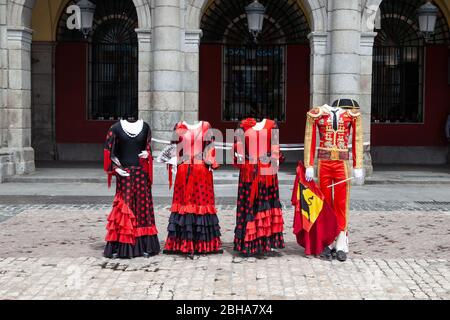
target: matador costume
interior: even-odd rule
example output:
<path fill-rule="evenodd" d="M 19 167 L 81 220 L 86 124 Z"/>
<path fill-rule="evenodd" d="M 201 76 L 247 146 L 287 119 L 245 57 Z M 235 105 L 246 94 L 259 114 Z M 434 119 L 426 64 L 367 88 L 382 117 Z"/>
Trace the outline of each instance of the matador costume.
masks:
<path fill-rule="evenodd" d="M 306 176 L 312 179 L 316 148 L 317 132 L 318 130 L 320 142 L 317 149 L 319 186 L 327 201 L 333 208 L 336 214 L 339 230 L 335 245 L 325 248 L 325 254 L 329 256 L 336 254 L 339 261 L 345 261 L 348 250 L 348 226 L 349 204 L 351 176 L 349 145 L 350 139 L 352 144 L 352 158 L 355 177 L 362 177 L 363 167 L 363 141 L 362 118 L 358 108 L 346 109 L 336 106 L 323 105 L 310 110 L 307 114 L 307 120 L 305 134 L 304 164 L 306 168 Z"/>

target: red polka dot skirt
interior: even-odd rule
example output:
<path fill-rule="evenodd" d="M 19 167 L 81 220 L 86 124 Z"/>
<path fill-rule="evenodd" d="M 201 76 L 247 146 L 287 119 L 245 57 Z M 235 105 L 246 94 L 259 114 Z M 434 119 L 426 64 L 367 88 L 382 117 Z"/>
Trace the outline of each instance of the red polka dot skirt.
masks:
<path fill-rule="evenodd" d="M 191 254 L 198 253 L 217 253 L 221 252 L 220 228 L 215 206 L 214 196 L 213 177 L 212 173 L 205 164 L 180 164 L 177 169 L 177 173 L 175 181 L 173 199 L 168 227 L 168 236 L 165 244 L 164 253 L 170 254 L 171 253 Z"/>
<path fill-rule="evenodd" d="M 243 178 L 241 173 L 239 183 L 237 204 L 236 223 L 234 242 L 234 249 L 245 255 L 263 254 L 270 251 L 273 248 L 284 248 L 283 229 L 283 219 L 281 205 L 279 198 L 278 179 L 276 175 L 273 176 L 273 183 L 269 184 L 265 183 L 266 179 L 261 179 L 257 186 L 258 190 L 255 198 L 251 201 L 252 186 L 253 182 L 244 182 L 249 180 Z"/>
<path fill-rule="evenodd" d="M 155 222 L 151 189 L 151 185 L 147 173 L 139 166 L 126 168 L 126 170 L 131 176 L 125 177 L 116 174 L 116 193 L 113 204 L 112 210 L 108 217 L 107 232 L 106 239 L 107 243 L 104 252 L 105 257 L 113 257 L 114 254 L 121 258 L 131 258 L 141 256 L 145 254 L 151 255 L 159 253 L 160 247 Z"/>

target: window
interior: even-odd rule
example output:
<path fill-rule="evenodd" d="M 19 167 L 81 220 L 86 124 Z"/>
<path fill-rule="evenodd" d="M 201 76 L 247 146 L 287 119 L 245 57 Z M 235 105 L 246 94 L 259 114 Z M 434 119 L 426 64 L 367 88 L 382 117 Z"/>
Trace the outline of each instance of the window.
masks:
<path fill-rule="evenodd" d="M 266 8 L 263 29 L 259 35 L 256 44 L 248 29 L 245 7 L 251 1 L 231 0 L 224 1 L 218 0 L 213 0 L 202 17 L 201 26 L 203 33 L 202 43 L 222 44 L 222 121 L 238 121 L 248 116 L 252 116 L 256 118 L 270 118 L 280 121 L 286 121 L 286 58 L 287 46 L 291 44 L 308 44 L 307 35 L 311 32 L 307 21 L 297 1 L 259 0 Z"/>
<path fill-rule="evenodd" d="M 423 78 L 424 51 L 422 46 L 401 46 L 397 47 L 379 46 L 374 46 L 374 57 L 373 76 L 375 80 L 373 84 L 372 93 L 372 118 L 374 122 L 398 122 L 415 123 L 423 121 Z"/>
<path fill-rule="evenodd" d="M 93 29 L 88 39 L 83 39 L 81 33 L 77 30 L 69 30 L 66 26 L 67 14 L 63 14 L 59 23 L 59 34 L 58 41 L 89 41 L 89 61 L 88 70 L 89 74 L 87 119 L 92 120 L 117 120 L 121 118 L 138 118 L 138 44 L 135 30 L 138 26 L 136 9 L 132 0 L 91 0 L 96 6 Z M 71 0 L 68 5 L 75 4 Z"/>
<path fill-rule="evenodd" d="M 222 120 L 229 121 L 237 121 L 247 116 L 252 116 L 256 117 L 260 115 L 279 121 L 285 121 L 285 46 L 224 46 L 223 49 L 223 109 Z"/>
<path fill-rule="evenodd" d="M 137 80 L 138 54 L 137 41 L 133 41 L 135 36 L 134 31 L 126 31 L 123 21 L 117 21 L 113 24 L 110 24 L 98 30 L 94 35 L 94 40 L 91 45 L 90 76 L 90 107 L 89 118 L 97 120 L 116 120 L 120 118 L 138 118 L 138 103 Z M 122 31 L 122 39 L 116 39 Z"/>
<path fill-rule="evenodd" d="M 381 27 L 375 40 L 373 52 L 372 107 L 372 123 L 420 123 L 424 121 L 424 74 L 425 44 L 423 38 L 420 34 L 416 14 L 416 9 L 425 2 L 418 0 L 408 1 L 404 0 L 386 0 L 381 3 Z M 430 44 L 445 43 L 445 39 L 448 39 L 448 26 L 441 12 L 436 24 L 436 30 L 429 42 Z"/>

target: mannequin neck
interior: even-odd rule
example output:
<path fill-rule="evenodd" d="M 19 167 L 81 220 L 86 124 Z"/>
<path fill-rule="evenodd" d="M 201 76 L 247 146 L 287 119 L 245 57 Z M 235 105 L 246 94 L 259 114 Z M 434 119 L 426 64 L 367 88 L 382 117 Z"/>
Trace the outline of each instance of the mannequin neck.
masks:
<path fill-rule="evenodd" d="M 202 121 L 200 121 L 197 123 L 193 125 L 190 124 L 185 121 L 183 121 L 183 124 L 186 125 L 187 128 L 190 129 L 197 129 L 202 125 Z"/>
<path fill-rule="evenodd" d="M 257 122 L 253 127 L 254 130 L 262 130 L 264 127 L 266 123 L 266 119 L 264 119 L 260 122 Z"/>
<path fill-rule="evenodd" d="M 326 104 L 323 107 L 329 111 L 329 112 L 333 112 L 334 113 L 338 111 L 343 110 L 339 107 L 333 107 Z"/>
<path fill-rule="evenodd" d="M 120 122 L 123 129 L 129 133 L 132 134 L 138 134 L 142 131 L 143 127 L 143 120 L 139 120 L 132 122 L 131 122 L 127 120 L 121 120 Z"/>

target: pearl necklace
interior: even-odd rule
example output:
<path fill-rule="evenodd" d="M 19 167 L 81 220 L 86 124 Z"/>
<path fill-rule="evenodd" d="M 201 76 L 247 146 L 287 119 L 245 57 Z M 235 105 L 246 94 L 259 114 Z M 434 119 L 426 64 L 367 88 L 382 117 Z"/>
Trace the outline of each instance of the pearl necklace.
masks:
<path fill-rule="evenodd" d="M 123 121 L 123 122 L 121 120 L 121 126 L 124 132 L 131 138 L 136 138 L 141 132 L 143 128 L 143 121 L 138 121 L 140 126 L 140 128 L 138 132 L 138 133 L 135 134 L 128 131 L 123 125 L 123 123 L 129 123 L 127 121 Z"/>

